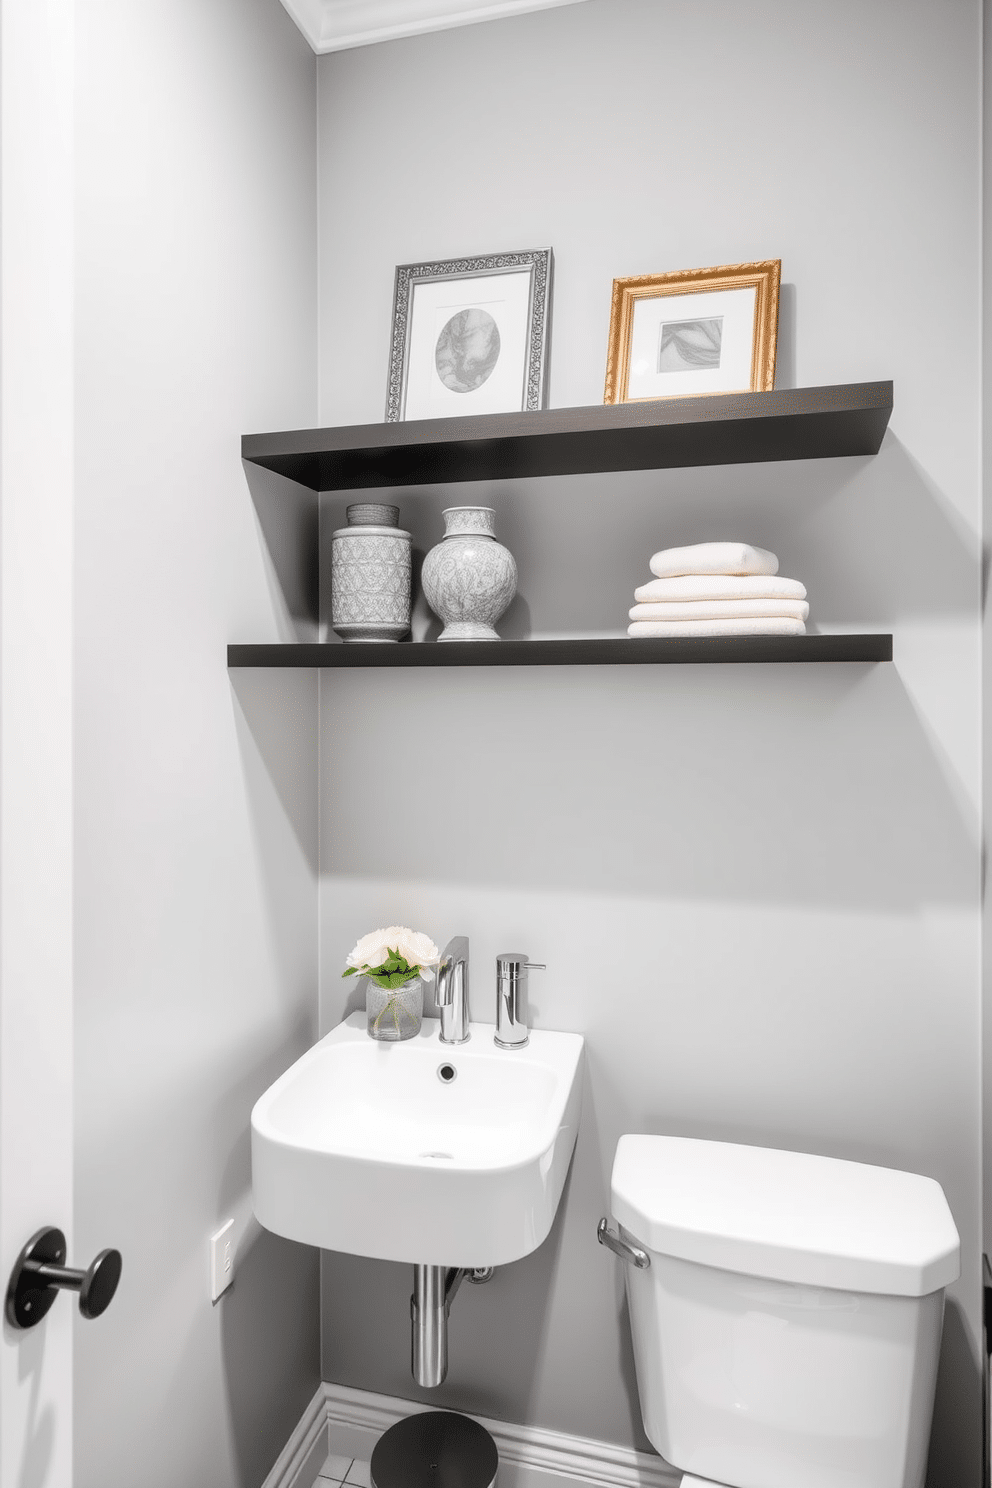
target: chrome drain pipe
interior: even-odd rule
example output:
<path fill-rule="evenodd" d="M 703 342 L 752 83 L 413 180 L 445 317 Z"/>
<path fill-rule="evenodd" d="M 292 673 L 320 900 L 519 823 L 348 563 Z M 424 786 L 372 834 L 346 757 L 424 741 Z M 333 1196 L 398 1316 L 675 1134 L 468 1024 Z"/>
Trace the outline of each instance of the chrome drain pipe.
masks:
<path fill-rule="evenodd" d="M 446 1378 L 448 1363 L 447 1328 L 449 1307 L 464 1274 L 462 1270 L 437 1266 L 416 1264 L 414 1268 L 414 1289 L 411 1301 L 412 1339 L 412 1374 L 418 1385 L 429 1388 L 439 1386 Z"/>
<path fill-rule="evenodd" d="M 448 1319 L 450 1307 L 464 1277 L 477 1284 L 490 1280 L 493 1273 L 492 1267 L 471 1269 L 415 1264 L 414 1269 L 414 1290 L 411 1299 L 412 1341 L 412 1374 L 417 1384 L 426 1388 L 435 1388 L 445 1380 L 448 1367 Z"/>

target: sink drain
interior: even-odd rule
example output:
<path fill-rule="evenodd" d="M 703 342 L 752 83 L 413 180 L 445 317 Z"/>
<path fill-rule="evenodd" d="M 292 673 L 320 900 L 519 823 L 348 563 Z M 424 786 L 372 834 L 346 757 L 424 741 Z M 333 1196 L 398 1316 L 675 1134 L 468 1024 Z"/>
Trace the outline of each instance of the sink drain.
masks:
<path fill-rule="evenodd" d="M 452 1083 L 457 1077 L 457 1069 L 451 1064 L 446 1062 L 441 1064 L 437 1070 L 437 1076 L 443 1083 L 448 1084 Z"/>

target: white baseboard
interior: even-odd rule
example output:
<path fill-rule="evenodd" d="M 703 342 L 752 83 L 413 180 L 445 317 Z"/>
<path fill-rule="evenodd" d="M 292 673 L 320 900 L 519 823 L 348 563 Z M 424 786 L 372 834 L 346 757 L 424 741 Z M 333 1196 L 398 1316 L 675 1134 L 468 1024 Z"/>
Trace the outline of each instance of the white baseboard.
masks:
<path fill-rule="evenodd" d="M 474 1417 L 494 1438 L 500 1462 L 498 1488 L 679 1488 L 683 1475 L 655 1456 L 595 1440 L 572 1436 L 536 1427 L 514 1425 L 479 1416 Z M 310 1488 L 327 1452 L 369 1460 L 376 1441 L 385 1429 L 409 1415 L 436 1407 L 324 1382 L 262 1488 Z"/>
<path fill-rule="evenodd" d="M 262 1488 L 311 1488 L 328 1454 L 327 1425 L 327 1413 L 323 1385 L 314 1395 L 289 1439 L 263 1483 Z"/>

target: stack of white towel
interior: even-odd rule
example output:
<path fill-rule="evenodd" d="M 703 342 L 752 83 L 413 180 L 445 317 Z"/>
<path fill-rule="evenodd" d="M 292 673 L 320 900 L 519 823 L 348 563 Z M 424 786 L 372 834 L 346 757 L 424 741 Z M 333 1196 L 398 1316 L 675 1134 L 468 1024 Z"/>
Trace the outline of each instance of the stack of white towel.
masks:
<path fill-rule="evenodd" d="M 653 555 L 649 566 L 655 578 L 636 589 L 627 634 L 634 637 L 741 635 L 803 635 L 809 610 L 804 584 L 778 575 L 778 559 L 773 553 L 739 542 L 714 542 L 663 550 Z"/>

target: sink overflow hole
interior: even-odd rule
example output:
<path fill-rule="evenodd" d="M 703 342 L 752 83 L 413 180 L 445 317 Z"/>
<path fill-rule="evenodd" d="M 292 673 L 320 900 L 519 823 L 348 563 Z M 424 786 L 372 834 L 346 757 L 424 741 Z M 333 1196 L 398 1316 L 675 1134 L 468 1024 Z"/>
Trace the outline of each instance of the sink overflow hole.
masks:
<path fill-rule="evenodd" d="M 434 1151 L 421 1153 L 421 1157 L 435 1159 L 445 1159 L 452 1160 L 453 1154 L 448 1152 Z"/>
<path fill-rule="evenodd" d="M 439 1066 L 437 1071 L 438 1077 L 443 1083 L 451 1083 L 457 1078 L 457 1071 L 455 1067 L 447 1062 Z"/>

